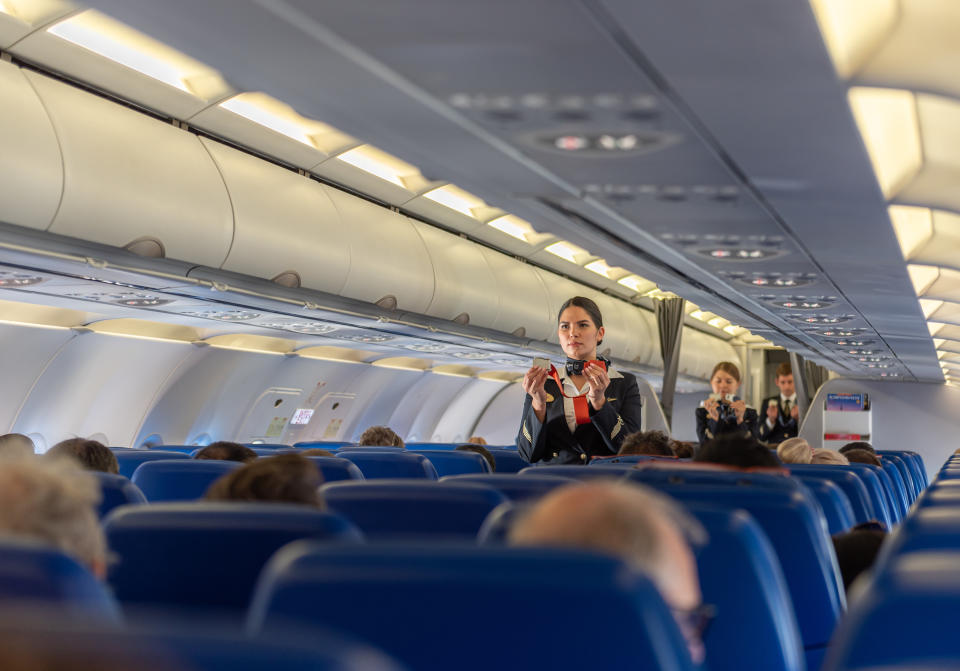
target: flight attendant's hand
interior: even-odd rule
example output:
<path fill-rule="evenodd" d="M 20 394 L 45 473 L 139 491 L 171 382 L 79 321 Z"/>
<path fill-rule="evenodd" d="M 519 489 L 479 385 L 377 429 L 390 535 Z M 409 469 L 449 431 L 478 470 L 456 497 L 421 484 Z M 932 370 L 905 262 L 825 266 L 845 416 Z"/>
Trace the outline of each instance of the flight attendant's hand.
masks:
<path fill-rule="evenodd" d="M 703 407 L 707 410 L 707 416 L 711 419 L 715 421 L 719 421 L 719 401 L 713 398 L 709 398 L 703 403 Z"/>
<path fill-rule="evenodd" d="M 768 405 L 766 412 L 766 417 L 772 422 L 770 423 L 775 423 L 777 420 L 779 412 L 777 405 L 774 402 Z"/>
<path fill-rule="evenodd" d="M 794 404 L 790 412 L 791 418 L 795 420 L 798 419 L 799 415 L 799 406 L 795 404 Z"/>
<path fill-rule="evenodd" d="M 588 362 L 584 367 L 584 375 L 587 379 L 589 383 L 589 389 L 586 394 L 588 400 L 592 407 L 597 411 L 601 409 L 606 401 L 605 392 L 610 383 L 609 377 L 605 369 L 601 366 Z"/>
<path fill-rule="evenodd" d="M 545 383 L 548 377 L 548 370 L 538 367 L 531 367 L 524 376 L 522 384 L 523 389 L 532 399 L 532 407 L 538 418 L 542 421 L 545 415 L 546 407 L 546 398 Z"/>
<path fill-rule="evenodd" d="M 736 423 L 740 425 L 743 421 L 746 408 L 746 403 L 742 400 L 731 402 L 730 406 L 734 411 L 736 418 Z"/>

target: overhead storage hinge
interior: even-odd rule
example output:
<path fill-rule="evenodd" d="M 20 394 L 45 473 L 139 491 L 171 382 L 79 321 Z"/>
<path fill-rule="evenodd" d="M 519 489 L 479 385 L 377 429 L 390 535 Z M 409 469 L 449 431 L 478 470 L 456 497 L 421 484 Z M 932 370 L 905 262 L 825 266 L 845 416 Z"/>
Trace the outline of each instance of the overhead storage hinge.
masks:
<path fill-rule="evenodd" d="M 174 127 L 184 130 L 189 130 L 188 124 L 184 121 L 176 119 L 172 119 L 171 122 Z"/>
<path fill-rule="evenodd" d="M 0 51 L 0 61 L 11 62 L 12 62 L 13 59 L 11 54 L 5 51 Z"/>

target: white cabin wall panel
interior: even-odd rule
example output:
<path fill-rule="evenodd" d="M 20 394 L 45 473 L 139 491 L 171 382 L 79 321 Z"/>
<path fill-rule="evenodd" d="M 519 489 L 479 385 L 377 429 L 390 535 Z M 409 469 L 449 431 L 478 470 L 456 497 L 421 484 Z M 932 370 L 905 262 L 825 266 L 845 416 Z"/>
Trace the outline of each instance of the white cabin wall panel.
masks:
<path fill-rule="evenodd" d="M 233 214 L 223 181 L 214 163 L 195 135 L 74 87 L 35 73 L 27 73 L 50 115 L 61 146 L 64 168 L 64 189 L 61 205 L 49 231 L 109 245 L 122 246 L 145 235 L 162 241 L 167 257 L 219 268 L 226 257 L 233 234 Z"/>
<path fill-rule="evenodd" d="M 0 387 L 0 434 L 12 431 L 20 406 L 28 396 L 34 383 L 40 376 L 47 364 L 67 342 L 80 336 L 75 332 L 67 329 L 52 329 L 10 324 L 0 324 L 0 351 L 8 354 L 3 357 L 3 383 Z"/>
<path fill-rule="evenodd" d="M 189 344 L 174 341 L 166 342 L 89 333 L 70 341 L 48 365 L 32 390 L 15 422 L 14 431 L 23 433 L 40 432 L 49 446 L 66 438 L 104 434 L 113 446 L 128 446 L 134 441 L 141 419 L 150 407 L 157 389 L 174 369 L 193 352 Z"/>
<path fill-rule="evenodd" d="M 512 333 L 521 327 L 525 329 L 525 337 L 532 339 L 547 339 L 550 334 L 556 332 L 555 312 L 549 303 L 549 296 L 540 275 L 535 267 L 521 262 L 488 248 L 482 247 L 481 251 L 484 255 L 496 279 L 500 306 L 493 328 L 508 333 Z"/>
<path fill-rule="evenodd" d="M 496 280 L 479 245 L 421 222 L 412 220 L 415 227 L 422 237 L 432 262 L 435 276 L 435 288 L 433 298 L 425 314 L 450 320 L 463 313 L 469 314 L 469 324 L 492 329 L 499 311 L 499 301 Z"/>
<path fill-rule="evenodd" d="M 49 117 L 40 99 L 21 69 L 11 63 L 0 61 L 0 168 L 0 221 L 26 227 L 45 230 L 49 227 L 57 211 L 63 187 L 63 168 L 58 141 Z"/>
<path fill-rule="evenodd" d="M 472 436 L 471 430 L 491 400 L 510 383 L 481 379 L 471 381 L 460 393 L 452 399 L 437 422 L 430 440 L 434 442 L 465 442 Z"/>
<path fill-rule="evenodd" d="M 350 271 L 340 294 L 354 299 L 375 302 L 388 295 L 396 296 L 399 310 L 425 313 L 434 295 L 434 274 L 430 257 L 411 220 L 402 215 L 362 199 L 329 187 L 324 187 L 338 211 L 342 225 L 350 234 Z"/>
<path fill-rule="evenodd" d="M 520 426 L 523 405 L 526 395 L 520 383 L 513 383 L 500 391 L 490 402 L 476 422 L 471 434 L 485 438 L 490 445 L 515 445 Z"/>
<path fill-rule="evenodd" d="M 342 290 L 350 267 L 349 234 L 324 187 L 318 182 L 206 138 L 200 138 L 217 165 L 227 187 L 234 214 L 235 233 L 230 252 L 222 267 L 226 270 L 271 280 L 285 271 L 297 271 L 304 287 L 337 294 Z"/>
<path fill-rule="evenodd" d="M 437 442 L 434 436 L 437 425 L 450 403 L 475 380 L 471 378 L 436 374 L 426 374 L 410 388 L 397 406 L 391 419 L 391 424 L 401 426 L 409 421 L 409 426 L 404 433 L 405 440 L 416 441 Z"/>

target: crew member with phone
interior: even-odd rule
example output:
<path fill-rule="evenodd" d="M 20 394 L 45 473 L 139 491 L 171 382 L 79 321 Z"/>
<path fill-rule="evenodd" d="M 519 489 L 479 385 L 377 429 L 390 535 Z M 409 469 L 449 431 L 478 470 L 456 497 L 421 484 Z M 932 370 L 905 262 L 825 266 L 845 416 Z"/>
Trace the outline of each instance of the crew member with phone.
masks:
<path fill-rule="evenodd" d="M 545 359 L 537 358 L 522 380 L 526 394 L 518 440 L 519 451 L 527 461 L 555 464 L 587 464 L 593 456 L 616 456 L 625 436 L 641 429 L 641 398 L 636 378 L 631 374 L 613 369 L 608 361 L 596 356 L 605 332 L 600 311 L 594 301 L 584 297 L 574 297 L 563 303 L 558 316 L 558 335 L 561 346 L 568 359 L 563 369 L 557 370 Z"/>
<path fill-rule="evenodd" d="M 731 362 L 721 362 L 716 365 L 711 374 L 710 382 L 713 392 L 696 410 L 697 434 L 701 445 L 720 434 L 741 433 L 746 436 L 758 437 L 758 416 L 756 410 L 747 407 L 745 402 L 736 395 L 741 380 L 739 368 Z"/>
<path fill-rule="evenodd" d="M 787 439 L 798 436 L 799 408 L 797 403 L 794 379 L 791 365 L 785 362 L 780 364 L 776 370 L 775 382 L 780 391 L 778 395 L 765 399 L 761 407 L 766 415 L 764 422 L 760 426 L 759 436 L 761 440 L 772 445 L 776 445 Z"/>

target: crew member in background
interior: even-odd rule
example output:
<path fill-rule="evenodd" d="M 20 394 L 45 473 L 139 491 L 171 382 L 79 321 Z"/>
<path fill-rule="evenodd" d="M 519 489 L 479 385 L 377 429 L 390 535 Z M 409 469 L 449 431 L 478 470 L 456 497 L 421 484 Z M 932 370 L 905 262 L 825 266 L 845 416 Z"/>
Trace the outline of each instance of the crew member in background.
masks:
<path fill-rule="evenodd" d="M 568 358 L 566 365 L 558 371 L 547 363 L 546 367 L 534 366 L 524 375 L 523 388 L 526 393 L 517 445 L 520 453 L 527 461 L 557 464 L 587 464 L 593 456 L 613 456 L 617 454 L 625 437 L 641 429 L 641 398 L 636 378 L 630 373 L 617 371 L 605 360 L 598 360 L 597 350 L 605 334 L 600 310 L 593 300 L 583 297 L 574 297 L 563 303 L 558 316 L 558 336 L 561 347 Z"/>
<path fill-rule="evenodd" d="M 798 436 L 799 416 L 799 408 L 797 403 L 793 373 L 790 364 L 785 362 L 780 364 L 776 370 L 776 378 L 775 382 L 780 391 L 778 395 L 764 399 L 761 412 L 765 413 L 765 419 L 760 428 L 759 439 L 769 444 L 776 445 L 787 439 Z"/>

